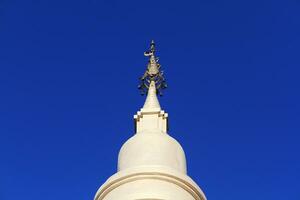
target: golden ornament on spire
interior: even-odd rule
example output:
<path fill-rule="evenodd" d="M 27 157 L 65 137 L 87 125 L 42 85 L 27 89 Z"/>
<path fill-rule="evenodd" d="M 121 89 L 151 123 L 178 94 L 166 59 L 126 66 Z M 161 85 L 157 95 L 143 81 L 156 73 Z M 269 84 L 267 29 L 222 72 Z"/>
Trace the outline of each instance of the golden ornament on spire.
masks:
<path fill-rule="evenodd" d="M 162 94 L 162 90 L 166 88 L 167 86 L 165 79 L 163 76 L 163 71 L 160 70 L 161 66 L 158 62 L 159 60 L 159 58 L 155 56 L 155 44 L 153 40 L 152 39 L 150 46 L 150 50 L 143 53 L 147 57 L 149 57 L 149 62 L 148 60 L 147 68 L 144 74 L 140 79 L 140 85 L 139 83 L 138 89 L 140 89 L 142 95 L 147 94 L 151 82 L 153 81 L 155 84 L 157 93 L 161 96 Z"/>

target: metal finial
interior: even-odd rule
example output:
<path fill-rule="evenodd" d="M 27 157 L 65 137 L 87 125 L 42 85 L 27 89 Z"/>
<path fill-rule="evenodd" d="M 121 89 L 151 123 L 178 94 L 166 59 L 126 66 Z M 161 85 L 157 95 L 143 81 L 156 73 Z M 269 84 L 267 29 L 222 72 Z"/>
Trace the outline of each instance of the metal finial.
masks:
<path fill-rule="evenodd" d="M 142 95 L 147 94 L 150 83 L 153 81 L 155 82 L 156 89 L 158 94 L 161 96 L 162 94 L 162 90 L 166 88 L 167 86 L 165 79 L 163 76 L 163 71 L 160 70 L 161 66 L 158 62 L 159 60 L 159 58 L 155 56 L 155 44 L 153 40 L 152 39 L 150 46 L 150 50 L 144 52 L 144 55 L 149 58 L 146 71 L 144 74 L 140 79 L 140 83 L 138 87 L 140 90 Z"/>

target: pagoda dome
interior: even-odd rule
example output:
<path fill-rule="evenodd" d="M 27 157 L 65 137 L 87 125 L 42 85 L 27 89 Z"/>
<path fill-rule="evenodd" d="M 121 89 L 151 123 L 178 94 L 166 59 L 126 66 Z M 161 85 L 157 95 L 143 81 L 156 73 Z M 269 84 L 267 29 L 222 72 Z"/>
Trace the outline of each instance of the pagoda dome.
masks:
<path fill-rule="evenodd" d="M 167 134 L 157 131 L 145 131 L 147 132 L 138 133 L 129 139 L 122 147 L 119 153 L 118 164 L 118 171 L 126 169 L 135 167 L 150 166 L 158 166 L 167 167 L 178 171 L 185 174 L 186 172 L 186 163 L 185 154 L 180 144 L 173 138 Z"/>

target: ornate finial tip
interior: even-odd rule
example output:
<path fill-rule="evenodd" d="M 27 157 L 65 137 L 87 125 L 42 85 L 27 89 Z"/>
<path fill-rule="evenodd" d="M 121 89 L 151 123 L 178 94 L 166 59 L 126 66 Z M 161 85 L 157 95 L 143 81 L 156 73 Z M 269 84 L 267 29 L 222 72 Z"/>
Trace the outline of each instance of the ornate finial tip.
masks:
<path fill-rule="evenodd" d="M 147 94 L 151 82 L 154 82 L 156 87 L 156 91 L 161 95 L 162 95 L 162 90 L 166 88 L 167 86 L 165 79 L 163 76 L 163 71 L 160 70 L 161 66 L 158 62 L 159 58 L 154 55 L 155 51 L 155 45 L 154 40 L 151 41 L 150 50 L 147 51 L 143 54 L 147 57 L 149 57 L 149 61 L 148 62 L 146 71 L 142 77 L 140 79 L 140 84 L 138 87 L 140 90 L 142 95 Z"/>

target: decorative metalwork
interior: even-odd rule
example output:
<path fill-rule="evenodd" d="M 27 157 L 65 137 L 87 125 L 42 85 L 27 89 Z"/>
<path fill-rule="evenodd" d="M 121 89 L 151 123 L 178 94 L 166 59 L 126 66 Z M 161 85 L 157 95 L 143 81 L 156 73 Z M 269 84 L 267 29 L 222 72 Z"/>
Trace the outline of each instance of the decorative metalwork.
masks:
<path fill-rule="evenodd" d="M 167 86 L 165 79 L 163 75 L 163 71 L 160 70 L 161 66 L 158 62 L 159 60 L 159 58 L 155 56 L 155 44 L 153 40 L 151 41 L 150 50 L 145 52 L 144 55 L 149 58 L 146 71 L 142 77 L 140 79 L 140 83 L 138 87 L 141 93 L 141 95 L 147 94 L 148 90 L 149 87 L 151 82 L 154 81 L 156 87 L 157 95 L 158 93 L 161 97 L 162 95 L 162 90 L 166 88 Z"/>

